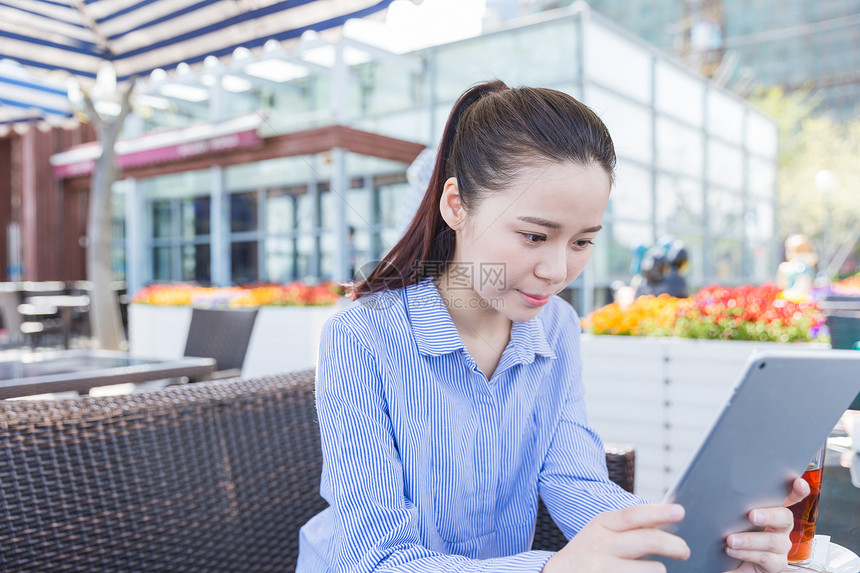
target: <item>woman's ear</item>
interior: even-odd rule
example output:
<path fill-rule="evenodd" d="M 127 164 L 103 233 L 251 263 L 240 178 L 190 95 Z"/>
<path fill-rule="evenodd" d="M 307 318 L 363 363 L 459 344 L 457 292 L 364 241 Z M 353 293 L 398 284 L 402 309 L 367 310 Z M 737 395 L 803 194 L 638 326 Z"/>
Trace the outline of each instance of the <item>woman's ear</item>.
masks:
<path fill-rule="evenodd" d="M 441 215 L 450 228 L 456 231 L 460 229 L 465 218 L 465 211 L 462 206 L 458 184 L 456 178 L 451 177 L 445 181 L 440 201 L 440 209 Z"/>

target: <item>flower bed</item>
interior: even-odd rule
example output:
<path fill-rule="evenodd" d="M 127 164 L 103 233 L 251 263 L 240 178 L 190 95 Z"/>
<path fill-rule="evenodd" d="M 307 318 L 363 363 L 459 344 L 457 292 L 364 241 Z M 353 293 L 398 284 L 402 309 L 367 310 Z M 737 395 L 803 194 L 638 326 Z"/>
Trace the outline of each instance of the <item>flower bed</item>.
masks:
<path fill-rule="evenodd" d="M 781 290 L 775 285 L 731 287 L 711 286 L 702 289 L 692 297 L 683 299 L 674 298 L 667 295 L 638 297 L 629 307 L 623 308 L 616 302 L 597 310 L 583 320 L 583 329 L 588 333 L 635 336 L 673 336 L 686 338 L 772 342 L 828 342 L 824 314 L 815 301 L 791 300 L 784 297 Z"/>
<path fill-rule="evenodd" d="M 342 288 L 330 281 L 315 285 L 310 285 L 297 281 L 286 284 L 263 284 L 240 287 L 203 287 L 186 284 L 158 284 L 145 287 L 132 298 L 133 303 L 163 306 L 195 306 L 203 308 L 277 306 L 321 306 L 337 304 L 343 293 Z"/>

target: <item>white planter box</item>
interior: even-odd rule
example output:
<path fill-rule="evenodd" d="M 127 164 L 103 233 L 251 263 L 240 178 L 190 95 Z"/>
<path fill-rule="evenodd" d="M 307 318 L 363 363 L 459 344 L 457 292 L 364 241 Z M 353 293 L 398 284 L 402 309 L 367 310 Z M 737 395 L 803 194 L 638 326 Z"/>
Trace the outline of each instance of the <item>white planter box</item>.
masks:
<path fill-rule="evenodd" d="M 130 304 L 128 309 L 129 349 L 133 355 L 144 357 L 170 359 L 183 356 L 191 318 L 191 308 L 183 306 L 159 306 L 140 304 Z"/>
<path fill-rule="evenodd" d="M 243 377 L 259 377 L 315 367 L 321 330 L 326 320 L 341 309 L 343 304 L 328 306 L 260 307 L 255 323 L 242 371 Z M 183 355 L 191 318 L 191 307 L 132 304 L 129 309 L 129 350 L 133 355 L 157 358 L 175 358 Z"/>
<path fill-rule="evenodd" d="M 589 420 L 605 442 L 630 444 L 636 447 L 636 493 L 650 501 L 659 501 L 684 465 L 728 397 L 728 393 L 738 380 L 743 366 L 754 351 L 773 349 L 777 343 L 583 335 L 582 345 L 583 371 Z M 805 348 L 829 349 L 827 344 L 801 344 Z"/>
<path fill-rule="evenodd" d="M 323 324 L 333 315 L 341 309 L 341 305 L 327 306 L 287 307 L 261 307 L 256 319 L 242 373 L 244 377 L 256 377 L 316 367 L 319 342 Z"/>

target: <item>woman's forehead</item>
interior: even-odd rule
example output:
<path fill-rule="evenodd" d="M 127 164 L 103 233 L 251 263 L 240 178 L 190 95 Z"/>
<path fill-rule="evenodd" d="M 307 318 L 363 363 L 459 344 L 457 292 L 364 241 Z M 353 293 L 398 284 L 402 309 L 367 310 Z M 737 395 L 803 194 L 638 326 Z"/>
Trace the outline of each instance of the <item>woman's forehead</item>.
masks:
<path fill-rule="evenodd" d="M 551 166 L 531 169 L 521 172 L 507 187 L 488 194 L 485 199 L 496 210 L 513 210 L 517 216 L 523 211 L 536 212 L 551 215 L 561 209 L 575 208 L 580 209 L 592 203 L 597 207 L 604 206 L 609 193 L 611 181 L 603 169 L 598 166 L 589 166 L 583 167 L 576 164 L 558 164 Z"/>

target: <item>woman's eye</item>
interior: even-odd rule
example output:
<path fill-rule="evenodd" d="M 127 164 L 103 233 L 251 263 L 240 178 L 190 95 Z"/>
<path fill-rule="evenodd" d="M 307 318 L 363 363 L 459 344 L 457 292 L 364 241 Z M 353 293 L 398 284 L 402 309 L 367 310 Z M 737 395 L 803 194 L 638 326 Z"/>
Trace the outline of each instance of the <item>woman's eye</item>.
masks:
<path fill-rule="evenodd" d="M 588 247 L 594 244 L 594 241 L 590 239 L 582 239 L 574 242 L 574 245 L 578 248 L 583 249 Z"/>
<path fill-rule="evenodd" d="M 546 237 L 542 235 L 530 233 L 520 233 L 525 238 L 527 242 L 532 243 L 539 243 L 545 241 Z"/>

